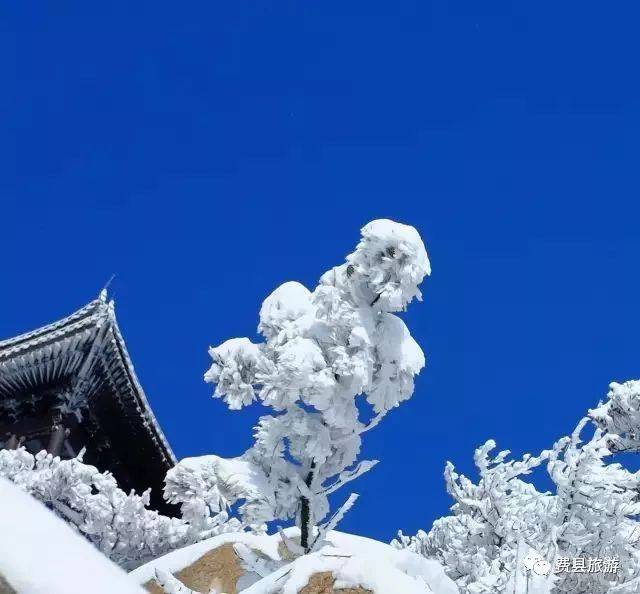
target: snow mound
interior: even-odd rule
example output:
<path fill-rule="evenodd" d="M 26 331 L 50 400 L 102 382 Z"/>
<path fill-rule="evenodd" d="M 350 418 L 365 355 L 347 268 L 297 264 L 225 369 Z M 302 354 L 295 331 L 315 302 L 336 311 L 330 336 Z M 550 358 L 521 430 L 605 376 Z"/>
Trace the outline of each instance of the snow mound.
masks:
<path fill-rule="evenodd" d="M 133 571 L 130 575 L 140 584 L 147 584 L 154 579 L 157 570 L 175 575 L 187 569 L 208 553 L 225 545 L 232 544 L 245 572 L 237 582 L 237 594 L 296 594 L 310 592 L 309 584 L 321 576 L 330 578 L 324 589 L 312 590 L 321 594 L 349 588 L 359 592 L 378 594 L 458 594 L 458 589 L 437 561 L 428 560 L 408 550 L 397 550 L 386 544 L 366 538 L 333 531 L 328 534 L 325 546 L 317 552 L 289 560 L 280 535 L 224 534 L 168 554 Z M 300 532 L 293 528 L 285 531 L 286 537 L 295 542 Z M 209 576 L 213 582 L 216 576 Z"/>
<path fill-rule="evenodd" d="M 3 579 L 16 594 L 147 594 L 135 582 L 66 524 L 33 498 L 5 479 L 0 476 L 0 591 Z"/>

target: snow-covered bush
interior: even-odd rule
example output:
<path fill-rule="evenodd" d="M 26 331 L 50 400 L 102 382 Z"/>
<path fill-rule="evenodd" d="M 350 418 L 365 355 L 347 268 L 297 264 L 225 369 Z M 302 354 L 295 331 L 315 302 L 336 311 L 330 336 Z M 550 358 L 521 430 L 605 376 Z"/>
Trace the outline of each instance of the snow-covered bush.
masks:
<path fill-rule="evenodd" d="M 476 483 L 456 472 L 452 464 L 448 463 L 445 472 L 447 490 L 455 501 L 451 515 L 437 520 L 428 534 L 422 531 L 410 539 L 401 533 L 393 544 L 399 548 L 407 548 L 430 558 L 438 559 L 463 592 L 503 592 L 511 574 L 505 568 L 513 568 L 518 554 L 519 543 L 523 541 L 539 542 L 541 523 L 550 504 L 548 495 L 539 493 L 521 478 L 548 459 L 549 451 L 535 457 L 527 456 L 517 461 L 507 461 L 508 451 L 503 451 L 490 458 L 490 453 L 495 447 L 494 441 L 489 441 L 475 451 L 475 463 L 480 478 Z"/>
<path fill-rule="evenodd" d="M 231 339 L 209 351 L 214 362 L 204 378 L 217 386 L 214 394 L 235 411 L 258 401 L 274 413 L 261 418 L 255 430 L 255 443 L 241 458 L 248 478 L 258 477 L 262 499 L 241 509 L 247 523 L 294 518 L 301 529 L 301 549 L 308 551 L 321 542 L 323 535 L 346 510 L 342 509 L 313 536 L 313 528 L 329 513 L 328 495 L 373 467 L 376 461 L 358 461 L 363 433 L 376 426 L 390 410 L 412 396 L 415 376 L 425 364 L 424 355 L 401 319 L 393 313 L 403 311 L 413 299 L 422 297 L 418 286 L 431 269 L 423 242 L 414 228 L 387 220 L 376 220 L 366 225 L 355 251 L 347 256 L 345 263 L 326 272 L 313 292 L 296 282 L 287 282 L 275 290 L 262 304 L 258 329 L 265 341 L 255 345 L 247 338 Z M 365 404 L 369 404 L 369 413 L 360 414 Z M 352 496 L 345 506 L 353 504 Z"/>
<path fill-rule="evenodd" d="M 149 501 L 149 491 L 139 495 L 122 491 L 112 475 L 82 462 L 81 458 L 62 460 L 43 451 L 34 456 L 21 447 L 15 450 L 0 450 L 0 477 L 5 477 L 41 501 L 71 524 L 108 557 L 123 567 L 129 569 L 174 549 L 223 532 L 242 530 L 239 520 L 228 520 L 226 514 L 215 512 L 224 510 L 212 508 L 206 517 L 199 517 L 197 523 L 191 524 L 192 515 L 188 512 L 183 519 L 169 518 L 147 508 Z M 196 507 L 200 500 L 197 492 L 189 500 L 190 507 Z"/>
<path fill-rule="evenodd" d="M 639 431 L 638 389 L 640 381 L 612 385 L 608 401 L 589 413 L 596 427 L 591 437 L 583 442 L 582 436 L 589 419 L 582 419 L 570 437 L 562 438 L 549 450 L 536 457 L 525 455 L 520 461 L 507 461 L 508 452 L 502 452 L 492 459 L 488 455 L 495 445 L 491 440 L 476 451 L 475 461 L 479 476 L 477 483 L 457 473 L 449 462 L 445 471 L 447 488 L 455 502 L 450 516 L 436 520 L 429 532 L 421 531 L 410 538 L 400 533 L 393 543 L 397 548 L 406 548 L 440 561 L 463 594 L 525 592 L 525 580 L 521 578 L 522 589 L 516 588 L 518 576 L 526 572 L 523 566 L 524 552 L 540 556 L 547 572 L 527 573 L 526 579 L 537 578 L 539 592 L 598 594 L 637 592 L 640 587 L 640 475 L 609 461 L 613 451 L 637 449 L 633 443 Z M 540 492 L 532 482 L 524 481 L 523 477 L 544 463 L 554 487 L 553 493 Z M 617 572 L 597 571 L 595 563 L 604 559 L 616 559 Z M 577 571 L 562 566 L 562 560 L 579 560 Z M 594 562 L 593 572 L 581 563 Z"/>

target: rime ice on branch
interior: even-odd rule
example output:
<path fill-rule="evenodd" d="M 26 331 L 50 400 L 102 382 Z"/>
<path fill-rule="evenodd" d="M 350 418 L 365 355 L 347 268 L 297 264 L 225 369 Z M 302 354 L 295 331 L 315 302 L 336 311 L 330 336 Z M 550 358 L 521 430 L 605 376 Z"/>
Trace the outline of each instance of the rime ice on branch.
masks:
<path fill-rule="evenodd" d="M 611 461 L 612 453 L 623 451 L 640 451 L 640 381 L 631 381 L 623 384 L 611 383 L 608 400 L 588 413 L 595 426 L 590 437 L 583 441 L 589 419 L 582 419 L 570 436 L 561 439 L 550 449 L 535 457 L 526 454 L 519 460 L 507 460 L 508 451 L 490 457 L 495 442 L 490 441 L 476 451 L 475 461 L 479 477 L 477 482 L 457 473 L 449 462 L 445 471 L 447 489 L 455 501 L 450 515 L 436 520 L 429 532 L 419 531 L 415 536 L 407 537 L 401 533 L 393 544 L 399 548 L 406 548 L 440 561 L 463 594 L 527 591 L 531 594 L 585 594 L 636 593 L 640 584 L 640 472 L 632 472 L 620 464 Z M 528 552 L 537 555 L 551 568 L 560 567 L 558 560 L 577 560 L 575 570 L 557 571 L 542 575 L 526 574 L 523 561 Z M 538 491 L 533 481 L 524 480 L 526 475 L 545 463 L 553 491 Z M 621 569 L 615 572 L 585 570 L 582 565 L 599 559 L 615 560 Z"/>
<path fill-rule="evenodd" d="M 315 534 L 313 528 L 329 513 L 328 495 L 370 469 L 377 461 L 358 461 L 363 433 L 376 426 L 390 410 L 412 396 L 415 377 L 425 364 L 424 354 L 396 313 L 404 310 L 414 298 L 421 299 L 419 285 L 431 269 L 424 243 L 414 228 L 387 220 L 376 220 L 364 226 L 357 249 L 347 256 L 345 263 L 326 272 L 313 292 L 296 282 L 287 282 L 275 290 L 262 304 L 258 329 L 265 341 L 256 345 L 247 338 L 231 339 L 209 351 L 214 363 L 205 375 L 205 381 L 216 384 L 214 396 L 222 399 L 234 411 L 257 401 L 273 410 L 273 415 L 263 416 L 255 429 L 255 443 L 243 456 L 246 472 L 265 480 L 261 504 L 251 506 L 252 522 L 294 518 L 301 529 L 301 547 L 308 552 L 322 538 L 323 526 Z M 362 420 L 356 401 L 362 395 L 371 413 Z"/>
<path fill-rule="evenodd" d="M 72 525 L 110 559 L 127 570 L 175 549 L 224 532 L 237 532 L 245 529 L 236 518 L 228 518 L 222 500 L 215 505 L 211 494 L 205 490 L 192 489 L 188 498 L 173 497 L 172 502 L 182 504 L 182 519 L 166 517 L 148 508 L 150 491 L 139 495 L 122 491 L 110 473 L 98 471 L 95 467 L 83 463 L 81 458 L 62 460 L 43 451 L 34 456 L 21 447 L 16 450 L 0 450 L 0 476 L 8 479 L 39 500 Z M 174 496 L 174 484 L 168 477 L 169 493 Z"/>
<path fill-rule="evenodd" d="M 614 453 L 621 452 L 640 452 L 640 381 L 634 380 L 623 383 L 612 382 L 609 387 L 608 400 L 589 412 L 589 416 L 596 425 L 607 432 L 609 450 Z"/>

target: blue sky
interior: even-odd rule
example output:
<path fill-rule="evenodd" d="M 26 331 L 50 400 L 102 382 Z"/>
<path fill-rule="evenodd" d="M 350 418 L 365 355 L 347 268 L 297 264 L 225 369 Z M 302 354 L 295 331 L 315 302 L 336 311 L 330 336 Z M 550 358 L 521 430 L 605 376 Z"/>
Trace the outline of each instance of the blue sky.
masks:
<path fill-rule="evenodd" d="M 201 378 L 208 365 L 207 347 L 234 336 L 254 335 L 260 301 L 281 282 L 297 279 L 309 286 L 354 247 L 362 224 L 384 216 L 417 226 L 427 243 L 433 266 L 423 304 L 415 304 L 404 318 L 429 358 L 413 397 L 366 437 L 365 454 L 382 463 L 353 486 L 362 497 L 341 528 L 387 540 L 400 528 L 408 532 L 427 527 L 451 505 L 441 476 L 446 459 L 470 471 L 473 449 L 490 436 L 515 452 L 538 451 L 572 429 L 582 414 L 605 394 L 609 381 L 640 377 L 638 291 L 640 250 L 639 159 L 638 6 L 634 2 L 353 1 L 134 3 L 114 2 L 5 2 L 0 8 L 0 235 L 3 249 L 0 300 L 0 336 L 8 336 L 60 317 L 95 297 L 112 274 L 118 317 L 144 387 L 177 455 L 238 454 L 248 447 L 258 410 L 229 413 Z"/>

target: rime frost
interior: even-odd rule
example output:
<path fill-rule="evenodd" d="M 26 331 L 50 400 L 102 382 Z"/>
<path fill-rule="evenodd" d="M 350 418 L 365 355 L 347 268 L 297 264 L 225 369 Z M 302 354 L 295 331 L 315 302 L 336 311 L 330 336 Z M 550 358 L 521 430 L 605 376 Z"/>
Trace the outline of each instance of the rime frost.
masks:
<path fill-rule="evenodd" d="M 62 460 L 43 451 L 34 456 L 21 447 L 16 450 L 0 450 L 0 476 L 10 480 L 23 490 L 37 498 L 74 526 L 105 555 L 123 567 L 131 568 L 174 549 L 220 533 L 241 530 L 242 526 L 237 519 L 228 519 L 224 502 L 220 501 L 215 505 L 206 491 L 193 491 L 187 496 L 178 494 L 179 488 L 170 489 L 173 502 L 183 504 L 183 519 L 170 518 L 148 509 L 150 491 L 140 494 L 122 492 L 111 473 L 97 471 L 95 467 L 85 464 L 80 459 Z"/>
<path fill-rule="evenodd" d="M 182 517 L 189 525 L 194 534 L 193 540 L 200 540 L 207 534 L 211 536 L 217 533 L 222 520 L 229 530 L 236 520 L 227 520 L 227 512 L 232 505 L 239 501 L 244 501 L 239 510 L 247 523 L 257 532 L 263 531 L 262 520 L 267 514 L 263 508 L 271 505 L 269 481 L 260 468 L 242 457 L 231 459 L 226 459 L 213 455 L 184 459 L 168 472 L 165 481 L 164 495 L 167 502 L 181 504 Z"/>
<path fill-rule="evenodd" d="M 455 501 L 451 515 L 435 521 L 429 532 L 420 531 L 411 538 L 400 533 L 394 545 L 440 561 L 464 594 L 513 592 L 517 594 L 593 594 L 634 593 L 640 590 L 640 501 L 640 474 L 610 461 L 613 451 L 637 451 L 640 414 L 639 381 L 622 384 L 613 383 L 606 402 L 590 412 L 595 428 L 588 439 L 582 439 L 590 419 L 583 418 L 569 437 L 562 438 L 550 449 L 534 457 L 527 454 L 520 460 L 508 460 L 508 450 L 491 457 L 495 443 L 490 441 L 476 451 L 475 461 L 479 479 L 475 482 L 456 472 L 452 464 L 446 464 L 445 477 L 448 491 Z M 532 482 L 523 480 L 532 470 L 545 465 L 555 492 L 540 492 Z M 534 553 L 548 571 L 535 573 L 525 567 L 525 559 Z M 619 567 L 616 572 L 603 570 L 607 559 L 614 560 Z M 595 569 L 599 560 L 600 571 L 588 571 L 590 561 Z M 573 564 L 561 571 L 562 559 Z"/>
<path fill-rule="evenodd" d="M 609 385 L 610 389 L 607 401 L 589 412 L 589 417 L 602 429 L 606 431 L 609 438 L 607 447 L 614 453 L 626 451 L 633 452 L 640 452 L 640 381 L 627 381 L 622 384 L 614 382 Z"/>
<path fill-rule="evenodd" d="M 295 518 L 302 531 L 302 548 L 310 551 L 314 545 L 310 540 L 311 529 L 329 513 L 327 495 L 371 468 L 376 461 L 358 461 L 363 433 L 376 425 L 390 410 L 412 396 L 415 377 L 426 363 L 423 353 L 396 312 L 403 311 L 414 298 L 422 298 L 418 286 L 431 269 L 423 241 L 414 228 L 387 220 L 376 220 L 363 227 L 357 249 L 347 256 L 345 263 L 326 272 L 313 292 L 296 282 L 286 282 L 270 294 L 261 306 L 258 329 L 265 341 L 256 345 L 246 338 L 231 339 L 209 351 L 213 362 L 204 379 L 216 385 L 214 396 L 223 399 L 230 409 L 239 409 L 257 400 L 275 413 L 261 418 L 255 430 L 255 444 L 241 458 L 253 471 L 246 475 L 259 479 L 264 495 L 259 505 L 245 505 L 241 512 L 246 523 L 258 523 L 276 519 Z M 372 407 L 362 420 L 357 402 L 360 396 Z M 219 473 L 213 469 L 211 476 L 218 477 Z"/>

